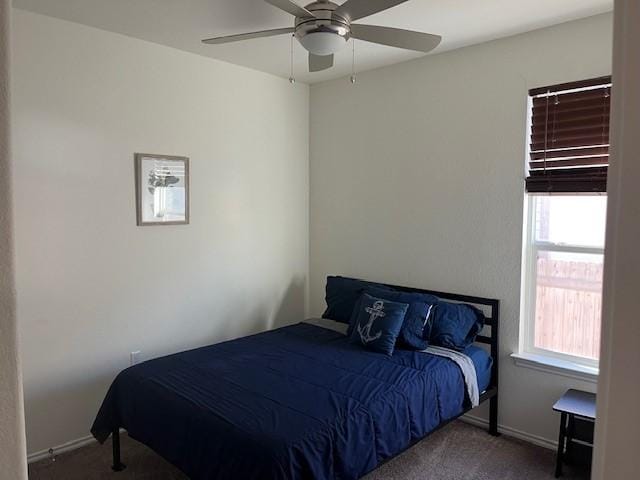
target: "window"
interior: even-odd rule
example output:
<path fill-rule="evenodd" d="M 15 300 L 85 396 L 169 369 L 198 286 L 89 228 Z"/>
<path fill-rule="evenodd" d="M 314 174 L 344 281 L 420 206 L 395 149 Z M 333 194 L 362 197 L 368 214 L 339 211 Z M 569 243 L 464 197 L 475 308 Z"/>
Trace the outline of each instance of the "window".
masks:
<path fill-rule="evenodd" d="M 525 185 L 527 209 L 524 252 L 523 307 L 521 346 L 522 353 L 564 360 L 589 367 L 597 367 L 599 356 L 605 227 L 606 221 L 606 177 L 608 165 L 610 90 L 611 85 L 608 77 L 530 90 L 530 135 L 528 169 Z"/>
<path fill-rule="evenodd" d="M 526 251 L 525 299 L 526 327 L 524 347 L 527 352 L 562 357 L 575 362 L 596 366 L 599 356 L 604 238 L 606 215 L 606 196 L 573 195 L 569 196 L 529 196 L 529 228 Z"/>

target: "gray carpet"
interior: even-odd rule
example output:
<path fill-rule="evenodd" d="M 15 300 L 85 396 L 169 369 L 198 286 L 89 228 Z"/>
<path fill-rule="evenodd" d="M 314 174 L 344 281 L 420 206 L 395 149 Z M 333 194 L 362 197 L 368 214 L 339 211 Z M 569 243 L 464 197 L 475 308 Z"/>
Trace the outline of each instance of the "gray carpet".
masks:
<path fill-rule="evenodd" d="M 504 436 L 495 438 L 490 436 L 482 429 L 457 421 L 442 429 L 366 476 L 367 480 L 553 480 L 555 456 L 552 451 Z M 122 440 L 123 461 L 128 468 L 119 474 L 110 470 L 111 454 L 110 441 L 103 445 L 94 444 L 57 457 L 55 462 L 45 460 L 29 466 L 29 480 L 91 480 L 95 479 L 126 480 L 171 480 L 183 480 L 188 478 L 146 447 L 123 435 Z M 588 479 L 587 473 L 565 468 L 564 480 Z"/>

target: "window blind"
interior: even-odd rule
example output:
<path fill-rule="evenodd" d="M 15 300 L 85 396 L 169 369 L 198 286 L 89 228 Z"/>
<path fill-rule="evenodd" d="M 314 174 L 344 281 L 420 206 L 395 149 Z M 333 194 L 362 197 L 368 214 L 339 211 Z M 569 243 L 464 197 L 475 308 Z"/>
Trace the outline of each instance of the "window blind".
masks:
<path fill-rule="evenodd" d="M 569 193 L 606 192 L 606 183 L 609 154 L 609 132 L 611 93 L 611 77 L 601 77 L 593 79 L 533 89 L 529 91 L 532 107 L 531 113 L 530 156 L 525 186 L 528 193 Z"/>

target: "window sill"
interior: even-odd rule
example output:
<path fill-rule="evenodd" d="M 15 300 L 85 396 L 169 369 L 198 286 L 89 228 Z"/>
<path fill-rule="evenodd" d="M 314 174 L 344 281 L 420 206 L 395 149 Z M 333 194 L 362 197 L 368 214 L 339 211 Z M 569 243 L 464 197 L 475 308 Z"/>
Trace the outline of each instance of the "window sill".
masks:
<path fill-rule="evenodd" d="M 511 357 L 516 365 L 523 367 L 576 379 L 593 383 L 597 383 L 599 368 L 586 366 L 569 361 L 541 355 L 526 353 L 512 353 Z"/>

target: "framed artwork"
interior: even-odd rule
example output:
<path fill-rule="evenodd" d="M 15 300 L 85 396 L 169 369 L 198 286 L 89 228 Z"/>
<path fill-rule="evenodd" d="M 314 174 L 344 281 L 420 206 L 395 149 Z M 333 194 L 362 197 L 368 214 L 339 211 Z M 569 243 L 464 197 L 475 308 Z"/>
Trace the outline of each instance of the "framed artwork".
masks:
<path fill-rule="evenodd" d="M 180 225 L 189 224 L 189 159 L 185 157 L 136 153 L 135 158 L 136 204 L 137 226 L 173 225 Z"/>

